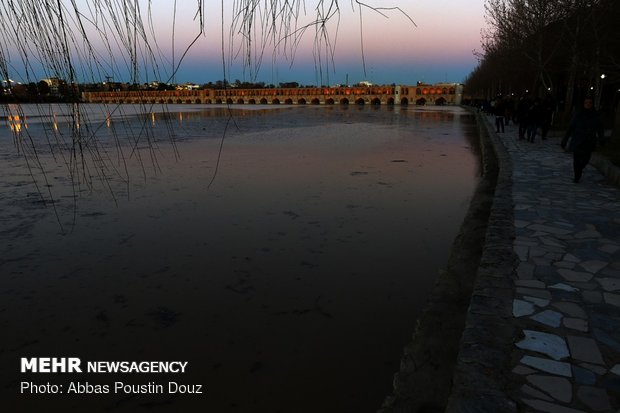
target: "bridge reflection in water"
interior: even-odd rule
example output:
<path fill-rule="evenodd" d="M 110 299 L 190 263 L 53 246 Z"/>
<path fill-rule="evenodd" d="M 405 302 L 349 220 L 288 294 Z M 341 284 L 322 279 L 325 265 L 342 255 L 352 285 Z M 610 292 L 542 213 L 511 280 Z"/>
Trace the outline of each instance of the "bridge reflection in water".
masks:
<path fill-rule="evenodd" d="M 314 87 L 242 89 L 237 88 L 223 89 L 180 90 L 168 91 L 139 90 L 128 91 L 86 92 L 82 93 L 82 101 L 91 103 L 140 104 L 273 104 L 303 105 L 307 104 L 316 105 L 352 104 L 363 105 L 404 105 L 413 104 L 422 105 L 426 104 L 439 105 L 460 105 L 462 98 L 462 85 L 455 83 L 441 83 L 432 85 L 421 84 L 413 86 L 402 85 L 398 86 L 344 87 Z"/>

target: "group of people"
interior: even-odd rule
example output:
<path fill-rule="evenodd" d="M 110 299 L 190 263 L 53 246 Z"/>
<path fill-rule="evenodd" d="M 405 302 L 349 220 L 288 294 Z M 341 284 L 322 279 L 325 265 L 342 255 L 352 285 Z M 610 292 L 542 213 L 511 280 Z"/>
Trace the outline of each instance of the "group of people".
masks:
<path fill-rule="evenodd" d="M 544 99 L 527 96 L 520 98 L 516 104 L 511 97 L 499 97 L 480 108 L 484 111 L 495 116 L 496 133 L 503 133 L 506 127 L 511 121 L 518 125 L 518 139 L 533 143 L 540 129 L 541 139 L 545 140 L 553 122 L 553 115 L 555 111 L 555 103 L 551 95 L 547 95 Z M 572 152 L 573 156 L 573 182 L 578 183 L 582 177 L 585 166 L 589 163 L 592 153 L 598 144 L 604 145 L 605 141 L 603 122 L 599 113 L 594 107 L 594 102 L 592 96 L 585 96 L 583 106 L 577 110 L 571 121 L 561 142 L 561 147 L 565 150 Z"/>
<path fill-rule="evenodd" d="M 490 102 L 490 108 L 493 115 L 495 115 L 496 133 L 503 133 L 507 124 L 511 121 L 518 125 L 519 129 L 519 140 L 527 139 L 528 142 L 534 142 L 540 128 L 542 140 L 546 139 L 552 123 L 555 110 L 555 103 L 551 95 L 547 95 L 544 99 L 536 98 L 525 96 L 521 98 L 515 103 L 512 97 L 498 97 L 494 100 Z"/>

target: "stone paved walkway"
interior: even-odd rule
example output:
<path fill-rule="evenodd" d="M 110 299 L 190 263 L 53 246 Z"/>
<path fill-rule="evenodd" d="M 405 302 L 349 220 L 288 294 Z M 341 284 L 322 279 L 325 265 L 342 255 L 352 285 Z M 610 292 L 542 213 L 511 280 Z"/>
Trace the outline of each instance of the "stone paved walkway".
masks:
<path fill-rule="evenodd" d="M 572 156 L 561 151 L 558 138 L 538 139 L 533 143 L 517 139 L 515 127 L 508 127 L 505 133 L 498 134 L 513 162 L 513 192 L 515 233 L 514 250 L 519 259 L 514 280 L 515 293 L 512 309 L 520 334 L 515 340 L 512 361 L 514 374 L 511 378 L 515 401 L 527 411 L 554 412 L 617 412 L 620 407 L 620 191 L 593 167 L 588 166 L 580 183 L 572 183 Z"/>
<path fill-rule="evenodd" d="M 580 183 L 572 183 L 572 156 L 562 151 L 557 137 L 533 143 L 518 139 L 516 128 L 511 125 L 502 133 L 496 134 L 490 117 L 480 123 L 483 145 L 492 144 L 499 162 L 497 183 L 483 250 L 460 344 L 446 413 L 502 413 L 527 412 L 570 413 L 589 412 L 620 413 L 620 191 L 617 168 L 606 168 L 605 176 L 591 165 L 586 168 Z M 612 174 L 615 185 L 607 179 Z"/>
<path fill-rule="evenodd" d="M 589 164 L 580 183 L 572 183 L 572 157 L 560 149 L 558 137 L 542 141 L 539 135 L 534 143 L 518 140 L 515 126 L 509 126 L 504 133 L 497 134 L 507 150 L 513 163 L 512 193 L 513 197 L 515 236 L 513 247 L 518 259 L 513 281 L 515 294 L 512 304 L 512 314 L 517 330 L 510 360 L 512 369 L 508 376 L 508 396 L 515 402 L 518 411 L 563 413 L 578 412 L 620 412 L 620 190 Z"/>

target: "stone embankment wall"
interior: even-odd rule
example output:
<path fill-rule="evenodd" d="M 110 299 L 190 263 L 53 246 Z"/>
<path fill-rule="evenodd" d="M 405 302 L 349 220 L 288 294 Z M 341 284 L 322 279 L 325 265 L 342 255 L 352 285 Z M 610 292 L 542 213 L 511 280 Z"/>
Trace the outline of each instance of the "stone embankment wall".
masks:
<path fill-rule="evenodd" d="M 452 411 L 474 411 L 482 405 L 492 406 L 510 404 L 501 392 L 502 370 L 494 368 L 506 365 L 504 358 L 510 348 L 513 331 L 497 323 L 502 317 L 511 317 L 511 275 L 516 261 L 512 251 L 513 230 L 511 190 L 511 162 L 501 143 L 495 141 L 495 135 L 488 131 L 486 121 L 476 112 L 480 132 L 481 158 L 484 171 L 458 235 L 453 245 L 447 268 L 440 274 L 428 304 L 418 323 L 412 342 L 405 347 L 400 369 L 394 376 L 394 392 L 385 401 L 379 413 L 416 412 L 444 412 L 447 406 Z M 500 291 L 502 296 L 495 296 L 496 291 Z M 480 395 L 487 400 L 479 400 Z"/>
<path fill-rule="evenodd" d="M 515 236 L 512 191 L 512 162 L 510 156 L 485 119 L 478 115 L 478 121 L 482 134 L 492 147 L 498 164 L 497 180 L 482 253 L 467 315 L 467 319 L 460 343 L 460 349 L 454 373 L 452 391 L 445 411 L 451 413 L 474 412 L 516 412 L 516 406 L 504 391 L 507 380 L 506 373 L 510 371 L 510 357 L 516 327 L 512 321 L 512 305 L 514 292 L 513 279 L 518 260 L 512 248 Z"/>

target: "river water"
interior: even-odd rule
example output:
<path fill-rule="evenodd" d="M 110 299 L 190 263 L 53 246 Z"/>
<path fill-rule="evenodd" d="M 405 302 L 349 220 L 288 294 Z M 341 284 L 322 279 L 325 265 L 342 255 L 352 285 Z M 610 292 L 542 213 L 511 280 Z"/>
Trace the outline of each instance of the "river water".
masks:
<path fill-rule="evenodd" d="M 190 411 L 195 404 L 208 412 L 374 412 L 391 391 L 392 377 L 437 275 L 444 265 L 480 175 L 475 119 L 459 107 L 231 107 L 170 105 L 167 109 L 83 105 L 79 118 L 64 106 L 22 106 L 22 112 L 6 112 L 0 126 L 1 188 L 0 211 L 0 324 L 3 338 L 0 344 L 1 390 L 8 405 L 96 411 Z M 18 372 L 20 357 L 79 357 L 83 361 L 188 361 L 184 374 L 31 374 Z M 71 382 L 111 386 L 118 381 L 137 384 L 174 382 L 202 385 L 203 395 L 145 394 L 63 395 L 20 394 L 21 381 L 63 385 L 65 392 Z"/>

